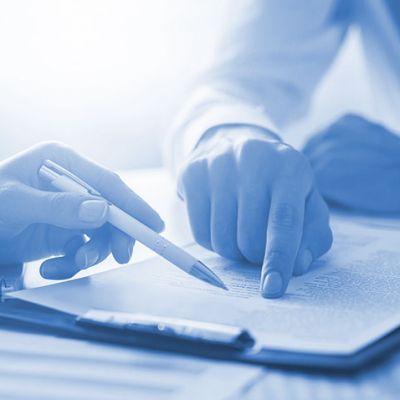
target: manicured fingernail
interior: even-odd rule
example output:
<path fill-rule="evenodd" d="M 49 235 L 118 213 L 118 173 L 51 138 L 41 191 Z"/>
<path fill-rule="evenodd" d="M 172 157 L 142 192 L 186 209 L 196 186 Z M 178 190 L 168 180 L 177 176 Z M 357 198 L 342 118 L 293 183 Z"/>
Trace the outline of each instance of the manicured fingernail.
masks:
<path fill-rule="evenodd" d="M 90 267 L 96 264 L 99 258 L 99 255 L 97 251 L 93 250 L 88 250 L 88 251 L 84 253 L 85 265 L 80 268 L 85 269 Z"/>
<path fill-rule="evenodd" d="M 102 221 L 106 215 L 108 209 L 108 205 L 106 201 L 102 200 L 86 200 L 80 205 L 79 212 L 79 219 L 84 222 L 91 222 Z"/>
<path fill-rule="evenodd" d="M 281 294 L 283 287 L 283 282 L 282 277 L 280 273 L 276 271 L 271 271 L 265 276 L 262 288 L 262 293 L 264 297 L 268 298 L 272 298 L 279 297 Z"/>
<path fill-rule="evenodd" d="M 305 249 L 302 254 L 301 253 L 298 263 L 299 261 L 299 268 L 300 274 L 304 274 L 307 272 L 311 265 L 313 261 L 313 257 L 311 251 L 307 249 Z"/>

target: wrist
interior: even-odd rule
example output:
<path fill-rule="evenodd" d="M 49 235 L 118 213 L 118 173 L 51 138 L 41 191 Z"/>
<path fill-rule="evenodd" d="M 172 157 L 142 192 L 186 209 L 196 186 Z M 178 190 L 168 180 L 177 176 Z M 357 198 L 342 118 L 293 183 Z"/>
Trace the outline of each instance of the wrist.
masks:
<path fill-rule="evenodd" d="M 264 140 L 274 142 L 282 142 L 282 139 L 275 133 L 265 128 L 256 125 L 234 124 L 227 124 L 211 128 L 204 133 L 198 142 L 195 148 L 201 147 L 206 144 L 212 142 L 220 141 L 222 138 L 226 141 L 234 142 L 236 140 L 243 140 L 243 138 Z"/>

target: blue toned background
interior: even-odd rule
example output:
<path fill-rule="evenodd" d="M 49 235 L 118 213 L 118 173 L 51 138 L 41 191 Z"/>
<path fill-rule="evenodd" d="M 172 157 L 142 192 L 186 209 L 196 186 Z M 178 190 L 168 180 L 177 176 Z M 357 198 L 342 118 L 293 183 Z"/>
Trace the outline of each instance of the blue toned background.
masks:
<path fill-rule="evenodd" d="M 41 140 L 59 140 L 69 144 L 79 151 L 114 169 L 155 166 L 160 165 L 162 141 L 172 120 L 182 103 L 190 81 L 212 60 L 218 34 L 226 22 L 230 10 L 229 1 L 162 0 L 110 1 L 16 1 L 0 2 L 0 160 Z M 341 55 L 316 93 L 318 100 L 310 117 L 296 126 L 293 142 L 302 141 L 303 133 L 326 123 L 345 110 L 360 110 L 367 113 L 370 109 L 368 88 L 357 32 L 353 32 L 346 42 Z M 351 92 L 342 91 L 349 79 L 353 83 Z M 337 83 L 340 79 L 340 93 Z"/>

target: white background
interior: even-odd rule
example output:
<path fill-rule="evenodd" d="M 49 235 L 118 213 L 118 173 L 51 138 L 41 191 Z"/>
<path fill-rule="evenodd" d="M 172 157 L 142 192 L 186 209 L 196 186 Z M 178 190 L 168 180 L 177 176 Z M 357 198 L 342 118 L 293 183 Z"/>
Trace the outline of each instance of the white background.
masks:
<path fill-rule="evenodd" d="M 40 140 L 61 140 L 73 146 L 78 150 L 112 168 L 119 169 L 160 165 L 162 140 L 187 91 L 192 80 L 213 58 L 218 36 L 226 21 L 227 11 L 239 1 L 220 0 L 216 2 L 211 0 L 143 0 L 119 1 L 57 0 L 42 1 L 0 0 L 0 160 Z M 346 56 L 339 60 L 331 77 L 319 92 L 324 101 L 318 101 L 313 120 L 319 125 L 355 104 L 360 108 L 366 97 L 356 37 L 347 47 Z M 294 130 L 293 142 L 299 141 L 301 131 L 310 131 L 308 123 Z M 345 79 L 351 79 L 352 93 L 343 93 Z M 353 90 L 358 85 L 360 91 Z"/>

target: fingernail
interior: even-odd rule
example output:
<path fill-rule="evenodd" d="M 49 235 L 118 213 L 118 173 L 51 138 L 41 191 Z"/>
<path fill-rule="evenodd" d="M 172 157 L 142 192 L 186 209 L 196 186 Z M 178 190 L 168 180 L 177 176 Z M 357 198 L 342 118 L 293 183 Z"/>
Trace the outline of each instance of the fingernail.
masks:
<path fill-rule="evenodd" d="M 79 219 L 84 222 L 94 222 L 103 220 L 108 210 L 108 205 L 106 201 L 102 200 L 86 200 L 80 205 L 79 212 Z"/>
<path fill-rule="evenodd" d="M 299 269 L 301 274 L 305 274 L 307 272 L 311 265 L 313 261 L 313 257 L 311 251 L 307 249 L 305 249 L 301 255 L 298 262 L 299 262 Z"/>
<path fill-rule="evenodd" d="M 82 269 L 86 269 L 91 267 L 96 264 L 99 258 L 97 251 L 93 250 L 88 250 L 85 254 L 84 256 L 85 260 L 85 266 L 82 267 Z"/>
<path fill-rule="evenodd" d="M 281 294 L 283 286 L 283 282 L 282 277 L 280 273 L 276 271 L 271 271 L 265 276 L 262 288 L 262 293 L 264 297 L 268 298 L 272 298 L 279 297 Z"/>

